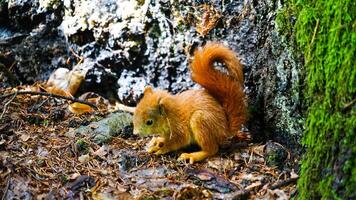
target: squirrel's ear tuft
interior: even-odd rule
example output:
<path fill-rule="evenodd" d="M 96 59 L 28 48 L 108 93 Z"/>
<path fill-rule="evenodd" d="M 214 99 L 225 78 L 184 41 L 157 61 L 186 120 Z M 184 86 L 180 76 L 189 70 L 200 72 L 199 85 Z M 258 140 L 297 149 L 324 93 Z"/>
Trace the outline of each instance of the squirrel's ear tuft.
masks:
<path fill-rule="evenodd" d="M 153 93 L 153 90 L 151 86 L 147 86 L 144 90 L 144 95 L 148 94 Z"/>

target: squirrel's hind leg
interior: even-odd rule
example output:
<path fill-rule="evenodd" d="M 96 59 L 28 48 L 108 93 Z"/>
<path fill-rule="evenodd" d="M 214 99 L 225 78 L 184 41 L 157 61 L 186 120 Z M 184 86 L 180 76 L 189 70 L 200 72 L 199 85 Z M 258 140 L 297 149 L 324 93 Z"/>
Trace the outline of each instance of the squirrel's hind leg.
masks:
<path fill-rule="evenodd" d="M 202 150 L 197 152 L 189 153 L 182 153 L 178 160 L 189 160 L 190 164 L 193 164 L 194 162 L 203 160 L 208 157 L 214 155 L 218 152 L 218 147 L 219 149 L 218 143 L 215 138 L 214 132 L 212 131 L 216 131 L 214 127 L 215 124 L 212 124 L 210 120 L 209 122 L 210 117 L 209 114 L 202 111 L 196 111 L 192 116 L 190 122 L 191 129 L 193 133 L 194 141 L 200 146 Z"/>

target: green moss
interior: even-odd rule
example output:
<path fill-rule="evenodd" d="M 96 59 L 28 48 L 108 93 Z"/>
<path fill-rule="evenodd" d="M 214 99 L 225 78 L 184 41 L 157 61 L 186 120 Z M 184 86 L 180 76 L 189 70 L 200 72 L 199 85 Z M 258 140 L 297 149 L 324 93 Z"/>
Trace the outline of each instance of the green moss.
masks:
<path fill-rule="evenodd" d="M 294 1 L 287 1 L 287 6 L 279 14 L 277 18 L 277 25 L 286 27 L 283 34 L 295 36 L 295 40 L 304 53 L 307 87 L 305 91 L 305 95 L 308 107 L 305 134 L 302 143 L 307 147 L 307 151 L 303 158 L 301 166 L 301 175 L 298 183 L 299 193 L 299 199 L 356 199 L 356 169 L 356 116 L 355 105 L 345 110 L 345 106 L 356 98 L 356 70 L 355 66 L 356 38 L 356 0 L 342 0 L 336 1 L 326 0 L 316 1 L 306 0 Z M 292 15 L 296 16 L 296 22 L 292 29 L 289 24 Z"/>
<path fill-rule="evenodd" d="M 90 153 L 89 152 L 89 147 L 87 143 L 83 140 L 82 139 L 78 139 L 76 142 L 76 146 L 78 151 L 79 151 L 81 155 L 84 154 Z"/>
<path fill-rule="evenodd" d="M 284 36 L 287 38 L 291 39 L 291 38 L 294 33 L 294 25 L 293 21 L 292 21 L 295 16 L 293 15 L 295 12 L 295 8 L 292 6 L 294 5 L 293 3 L 289 3 L 289 6 L 284 7 L 284 8 L 277 11 L 277 13 L 275 21 L 277 25 L 277 30 L 278 30 L 280 35 Z"/>

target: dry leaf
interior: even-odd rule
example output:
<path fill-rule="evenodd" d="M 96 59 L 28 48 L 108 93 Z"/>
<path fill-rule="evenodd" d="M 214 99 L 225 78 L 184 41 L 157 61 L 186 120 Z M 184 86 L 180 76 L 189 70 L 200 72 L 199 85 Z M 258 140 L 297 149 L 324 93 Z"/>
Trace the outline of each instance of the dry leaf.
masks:
<path fill-rule="evenodd" d="M 261 181 L 265 178 L 263 176 L 259 175 L 250 174 L 249 172 L 249 174 L 245 173 L 241 173 L 238 177 L 238 179 L 239 179 L 243 180 L 241 179 L 252 181 L 252 182 L 255 181 Z"/>
<path fill-rule="evenodd" d="M 298 174 L 295 173 L 293 168 L 292 171 L 290 173 L 290 178 L 295 179 L 293 178 L 298 178 L 299 177 Z"/>
<path fill-rule="evenodd" d="M 206 173 L 202 172 L 202 173 L 197 174 L 197 176 L 200 180 L 204 181 L 208 181 L 212 179 L 213 178 L 211 174 Z"/>
<path fill-rule="evenodd" d="M 92 112 L 93 110 L 93 108 L 88 105 L 76 102 L 71 104 L 70 104 L 68 108 L 69 108 L 70 112 L 77 114 L 82 114 L 88 112 Z"/>
<path fill-rule="evenodd" d="M 103 159 L 106 158 L 103 156 L 107 155 L 108 151 L 107 153 L 108 147 L 105 145 L 102 146 L 97 150 L 93 153 L 93 155 L 98 156 Z"/>
<path fill-rule="evenodd" d="M 87 163 L 88 162 L 90 158 L 89 154 L 85 154 L 85 155 L 80 156 L 78 159 L 79 162 L 83 163 Z"/>
<path fill-rule="evenodd" d="M 234 163 L 230 160 L 227 161 L 227 160 L 219 158 L 212 158 L 208 160 L 208 167 L 218 170 L 230 169 L 234 167 Z"/>
<path fill-rule="evenodd" d="M 73 173 L 70 177 L 71 180 L 75 180 L 76 179 L 80 176 L 82 175 L 79 173 Z"/>
<path fill-rule="evenodd" d="M 30 136 L 31 135 L 25 134 L 21 134 L 20 139 L 25 142 L 29 140 Z"/>
<path fill-rule="evenodd" d="M 268 189 L 269 199 L 282 200 L 287 200 L 289 199 L 285 192 L 284 191 L 279 189 L 274 189 L 276 190 L 269 190 Z"/>
<path fill-rule="evenodd" d="M 253 153 L 259 156 L 264 157 L 263 154 L 264 156 L 264 151 L 265 145 L 259 145 L 261 146 L 252 147 L 252 149 Z"/>

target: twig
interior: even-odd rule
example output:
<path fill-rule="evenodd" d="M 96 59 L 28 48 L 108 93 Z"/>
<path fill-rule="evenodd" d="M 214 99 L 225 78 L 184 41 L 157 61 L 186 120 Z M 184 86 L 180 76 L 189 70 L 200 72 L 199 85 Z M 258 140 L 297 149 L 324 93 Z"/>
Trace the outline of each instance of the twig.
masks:
<path fill-rule="evenodd" d="M 313 45 L 315 38 L 319 25 L 319 19 L 317 19 L 316 24 L 314 28 L 313 35 L 310 43 L 309 48 Z"/>
<path fill-rule="evenodd" d="M 247 199 L 251 192 L 257 189 L 261 188 L 262 185 L 248 189 L 241 190 L 234 193 L 232 199 L 234 200 L 238 200 Z M 295 183 L 298 179 L 298 177 L 294 177 L 296 178 L 292 178 L 282 181 L 281 181 L 271 186 L 270 189 L 273 190 L 290 184 Z"/>
<path fill-rule="evenodd" d="M 95 109 L 97 109 L 97 106 L 95 104 L 82 100 L 81 100 L 77 98 L 64 96 L 56 94 L 48 93 L 44 92 L 30 91 L 18 91 L 16 92 L 15 92 L 3 95 L 0 96 L 0 99 L 8 97 L 13 95 L 18 96 L 16 95 L 23 94 L 38 95 L 51 97 L 65 99 L 71 101 L 80 103 L 85 104 L 94 108 Z"/>
<path fill-rule="evenodd" d="M 307 58 L 306 63 L 310 61 L 310 56 L 311 56 L 310 54 L 311 50 L 310 50 L 313 44 L 318 30 L 319 24 L 319 19 L 317 19 L 316 24 L 314 28 L 313 34 L 310 42 L 308 45 L 308 47 L 309 51 L 307 56 L 306 56 Z"/>
<path fill-rule="evenodd" d="M 46 99 L 39 104 L 37 105 L 35 104 L 34 106 L 30 106 L 32 107 L 28 110 L 31 112 L 33 112 L 33 111 L 38 109 L 43 106 L 44 103 L 48 102 L 49 99 L 48 98 Z"/>
<path fill-rule="evenodd" d="M 298 180 L 299 177 L 294 177 L 296 178 L 290 178 L 286 180 L 281 181 L 271 186 L 270 189 L 272 190 L 288 185 L 294 183 Z"/>
<path fill-rule="evenodd" d="M 342 110 L 343 111 L 345 111 L 356 103 L 356 98 L 354 99 L 350 102 L 346 104 L 345 105 Z"/>
<path fill-rule="evenodd" d="M 17 62 L 15 61 L 14 61 L 9 68 L 9 71 L 11 71 L 13 67 L 14 67 Z"/>
<path fill-rule="evenodd" d="M 135 107 L 130 107 L 123 104 L 118 103 L 117 105 L 117 109 L 125 112 L 134 113 L 135 111 Z"/>
<path fill-rule="evenodd" d="M 71 48 L 69 49 L 74 56 L 79 60 L 79 63 L 78 64 L 82 62 L 84 58 L 83 57 L 78 55 L 74 50 L 75 49 Z"/>
<path fill-rule="evenodd" d="M 12 93 L 13 97 L 7 102 L 6 102 L 3 108 L 3 111 L 0 117 L 1 120 L 6 111 L 7 107 L 14 99 L 17 95 L 17 92 L 19 91 L 15 92 L 13 95 Z"/>
<path fill-rule="evenodd" d="M 1 200 L 5 200 L 7 195 L 8 190 L 10 185 L 10 177 L 8 177 L 7 182 L 7 184 L 5 188 L 3 189 L 5 189 L 2 197 Z"/>
<path fill-rule="evenodd" d="M 251 192 L 259 190 L 262 186 L 261 182 L 260 184 L 256 185 L 252 187 L 246 187 L 247 189 L 240 190 L 234 193 L 232 197 L 233 200 L 241 200 L 248 199 L 249 196 Z"/>

